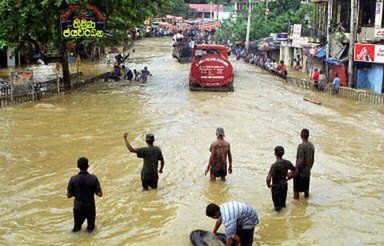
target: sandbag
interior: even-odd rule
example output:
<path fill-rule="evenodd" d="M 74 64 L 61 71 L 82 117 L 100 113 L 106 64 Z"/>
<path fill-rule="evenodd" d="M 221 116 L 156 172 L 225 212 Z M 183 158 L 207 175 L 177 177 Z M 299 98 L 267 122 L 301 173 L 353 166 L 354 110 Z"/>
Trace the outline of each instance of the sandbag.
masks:
<path fill-rule="evenodd" d="M 193 230 L 190 235 L 190 239 L 193 245 L 196 246 L 220 246 L 225 245 L 226 239 L 226 238 L 225 234 L 219 233 L 218 232 L 215 236 L 213 233 L 203 230 Z"/>

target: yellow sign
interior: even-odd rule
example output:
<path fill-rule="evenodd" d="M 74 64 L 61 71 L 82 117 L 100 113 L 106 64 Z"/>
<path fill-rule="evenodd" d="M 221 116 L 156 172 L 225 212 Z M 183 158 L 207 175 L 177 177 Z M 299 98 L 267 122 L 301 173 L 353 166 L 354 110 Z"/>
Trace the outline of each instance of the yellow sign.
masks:
<path fill-rule="evenodd" d="M 104 36 L 104 31 L 102 30 L 98 30 L 95 22 L 91 20 L 81 19 L 75 19 L 73 22 L 72 26 L 67 28 L 63 30 L 63 37 L 66 38 L 71 38 L 92 37 L 96 37 L 100 38 Z"/>

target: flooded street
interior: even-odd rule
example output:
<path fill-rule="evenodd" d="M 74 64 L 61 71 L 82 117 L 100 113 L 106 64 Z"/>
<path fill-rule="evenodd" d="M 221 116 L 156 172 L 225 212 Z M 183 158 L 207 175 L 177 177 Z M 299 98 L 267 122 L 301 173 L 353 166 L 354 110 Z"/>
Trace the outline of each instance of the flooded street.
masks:
<path fill-rule="evenodd" d="M 0 245 L 151 245 L 189 245 L 189 233 L 196 229 L 212 230 L 215 221 L 205 216 L 205 207 L 209 202 L 221 203 L 232 200 L 246 202 L 255 207 L 260 219 L 255 234 L 255 243 L 259 245 L 344 245 L 383 244 L 384 240 L 384 111 L 382 106 L 367 105 L 294 88 L 251 65 L 233 61 L 235 72 L 235 93 L 216 93 L 190 92 L 188 88 L 189 64 L 181 65 L 171 58 L 171 41 L 167 39 L 150 39 L 136 43 L 136 51 L 131 60 L 131 68 L 142 69 L 146 64 L 153 75 L 146 86 L 129 86 L 124 83 L 98 83 L 64 95 L 59 95 L 36 104 L 30 103 L 0 110 L 0 235 Z M 307 200 L 293 201 L 292 181 L 289 185 L 287 208 L 280 213 L 274 213 L 270 190 L 265 186 L 265 178 L 274 159 L 274 147 L 281 144 L 286 150 L 285 158 L 294 162 L 301 128 L 308 128 L 316 148 L 315 162 L 311 180 L 311 197 Z M 70 234 L 73 225 L 72 210 L 73 199 L 66 199 L 66 187 L 70 177 L 78 172 L 76 162 L 81 155 L 90 159 L 90 171 L 99 177 L 104 194 L 103 198 L 96 198 L 97 213 L 95 233 Z M 159 190 L 142 193 L 140 174 L 142 160 L 127 152 L 122 135 L 127 130 L 132 146 L 143 147 L 146 132 L 154 133 L 165 159 L 164 173 L 160 175 Z M 232 143 L 233 174 L 228 176 L 227 182 L 211 184 L 204 173 L 209 156 L 209 146 L 215 138 L 215 128 L 222 126 L 226 132 L 226 139 Z M 322 101 L 322 107 L 302 100 L 307 94 Z"/>

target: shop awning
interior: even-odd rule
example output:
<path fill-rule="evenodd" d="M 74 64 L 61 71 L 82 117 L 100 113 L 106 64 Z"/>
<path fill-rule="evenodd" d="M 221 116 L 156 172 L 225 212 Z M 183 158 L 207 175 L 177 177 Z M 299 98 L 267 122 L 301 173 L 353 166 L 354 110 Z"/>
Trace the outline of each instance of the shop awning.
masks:
<path fill-rule="evenodd" d="M 341 64 L 341 61 L 331 58 L 326 58 L 328 59 L 324 59 L 324 61 L 330 64 L 337 65 L 337 66 Z"/>
<path fill-rule="evenodd" d="M 325 50 L 322 50 L 318 51 L 315 55 L 315 56 L 320 58 L 326 56 L 326 51 Z"/>

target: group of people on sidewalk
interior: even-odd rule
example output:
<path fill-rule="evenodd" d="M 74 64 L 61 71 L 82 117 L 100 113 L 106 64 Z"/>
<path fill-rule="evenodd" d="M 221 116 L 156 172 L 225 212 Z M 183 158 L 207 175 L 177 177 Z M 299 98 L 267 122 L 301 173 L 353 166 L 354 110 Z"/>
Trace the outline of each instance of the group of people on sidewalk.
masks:
<path fill-rule="evenodd" d="M 286 206 L 286 202 L 288 186 L 288 180 L 293 179 L 294 199 L 299 199 L 299 193 L 304 192 L 304 197 L 309 198 L 309 190 L 311 170 L 314 163 L 315 146 L 309 140 L 309 130 L 303 129 L 300 135 L 303 142 L 298 145 L 295 166 L 288 160 L 282 159 L 285 152 L 283 146 L 275 146 L 274 153 L 276 160 L 272 165 L 266 179 L 266 185 L 271 191 L 273 204 L 276 211 L 279 211 Z M 217 220 L 213 230 L 214 235 L 222 224 L 224 224 L 226 235 L 226 245 L 252 245 L 255 226 L 259 223 L 259 219 L 255 210 L 251 206 L 241 202 L 232 201 L 219 205 L 212 203 L 206 207 L 206 215 Z M 67 198 L 75 197 L 73 210 L 74 222 L 73 232 L 80 231 L 83 223 L 87 218 L 87 231 L 92 232 L 95 227 L 96 210 L 94 196 L 95 195 L 102 197 L 102 191 L 99 180 L 95 175 L 88 173 L 88 158 L 82 157 L 77 160 L 77 166 L 81 171 L 71 178 L 68 184 L 67 191 Z M 161 149 L 154 145 L 155 139 L 154 134 L 147 134 L 145 140 L 148 146 L 139 148 L 134 148 L 128 140 L 128 133 L 124 133 L 123 138 L 128 151 L 137 155 L 137 157 L 143 159 L 143 166 L 141 170 L 141 179 L 143 190 L 157 189 L 158 185 L 159 175 L 163 173 L 165 163 Z M 213 182 L 218 178 L 225 182 L 227 174 L 232 174 L 232 156 L 230 143 L 224 139 L 225 135 L 223 128 L 216 128 L 216 135 L 217 139 L 210 145 L 210 156 L 207 167 L 205 171 L 205 175 L 210 174 L 210 181 Z"/>
<path fill-rule="evenodd" d="M 324 91 L 328 83 L 328 80 L 326 76 L 322 70 L 319 71 L 317 68 L 315 68 L 313 77 L 312 78 L 314 81 L 314 89 L 320 91 Z M 335 74 L 335 77 L 332 82 L 332 92 L 336 95 L 339 91 L 341 83 L 341 81 L 338 75 L 339 74 Z"/>
<path fill-rule="evenodd" d="M 253 52 L 248 55 L 244 54 L 243 56 L 239 55 L 236 57 L 243 58 L 251 64 L 254 64 L 280 77 L 285 78 L 288 76 L 287 68 L 283 60 L 279 63 L 275 60 L 261 54 Z M 328 83 L 328 79 L 323 71 L 316 68 L 315 67 L 312 79 L 314 82 L 313 86 L 315 90 L 320 91 L 324 91 Z M 337 73 L 332 81 L 332 93 L 337 94 L 339 91 L 341 84 L 341 80 Z M 300 63 L 301 62 L 301 58 L 298 54 L 297 59 L 294 59 L 294 64 L 293 70 L 297 72 L 301 71 L 302 67 Z"/>
<path fill-rule="evenodd" d="M 280 77 L 285 78 L 287 77 L 288 73 L 286 66 L 283 61 L 278 62 L 275 60 L 252 52 L 249 58 L 249 63 L 252 64 L 256 65 L 262 68 L 263 69 L 268 71 Z"/>

